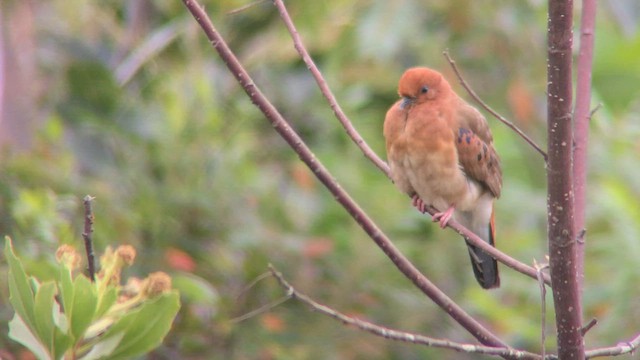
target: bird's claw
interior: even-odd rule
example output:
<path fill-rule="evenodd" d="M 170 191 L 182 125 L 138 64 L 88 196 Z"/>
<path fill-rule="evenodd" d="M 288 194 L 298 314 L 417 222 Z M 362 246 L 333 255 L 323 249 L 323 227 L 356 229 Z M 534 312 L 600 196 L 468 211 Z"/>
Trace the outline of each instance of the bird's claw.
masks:
<path fill-rule="evenodd" d="M 412 205 L 417 208 L 417 210 L 424 214 L 424 213 L 428 212 L 426 210 L 426 205 L 418 195 L 417 194 L 412 197 Z"/>
<path fill-rule="evenodd" d="M 444 229 L 447 225 L 450 219 L 452 218 L 455 208 L 456 207 L 452 206 L 447 209 L 447 210 L 443 212 L 439 212 L 433 215 L 432 218 L 434 222 L 439 222 L 439 226 Z"/>

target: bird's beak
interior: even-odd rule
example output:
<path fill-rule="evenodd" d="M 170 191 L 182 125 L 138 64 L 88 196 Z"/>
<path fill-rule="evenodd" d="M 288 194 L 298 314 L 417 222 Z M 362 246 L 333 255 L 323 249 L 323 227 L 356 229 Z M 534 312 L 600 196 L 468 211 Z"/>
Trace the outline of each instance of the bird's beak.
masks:
<path fill-rule="evenodd" d="M 411 97 L 405 96 L 403 96 L 401 101 L 400 108 L 401 109 L 403 110 L 409 106 L 412 105 L 415 100 L 416 99 Z"/>

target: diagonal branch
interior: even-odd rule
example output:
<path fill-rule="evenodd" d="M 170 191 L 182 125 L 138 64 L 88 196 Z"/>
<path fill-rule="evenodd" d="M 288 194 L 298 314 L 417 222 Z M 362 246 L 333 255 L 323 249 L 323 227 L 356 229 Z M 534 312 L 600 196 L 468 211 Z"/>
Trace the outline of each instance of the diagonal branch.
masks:
<path fill-rule="evenodd" d="M 280 285 L 287 293 L 287 298 L 291 298 L 296 299 L 310 306 L 316 311 L 334 318 L 345 324 L 354 326 L 359 329 L 390 340 L 400 341 L 433 347 L 450 349 L 460 352 L 510 357 L 514 357 L 518 359 L 543 359 L 544 357 L 530 352 L 508 348 L 502 348 L 460 343 L 447 340 L 434 338 L 412 333 L 391 329 L 345 315 L 325 305 L 318 303 L 308 296 L 298 291 L 284 279 L 283 275 L 274 267 L 270 263 L 269 268 L 271 273 L 278 281 Z M 548 358 L 555 358 L 551 356 Z"/>
<path fill-rule="evenodd" d="M 387 164 L 377 156 L 360 135 L 346 116 L 342 110 L 324 78 L 306 49 L 298 32 L 282 0 L 273 0 L 290 34 L 296 49 L 314 77 L 321 91 L 329 103 L 339 121 L 345 129 L 348 135 L 362 151 L 366 157 L 372 161 L 386 176 L 390 178 L 390 170 Z M 448 226 L 463 236 L 469 239 L 472 244 L 484 250 L 496 259 L 507 266 L 532 278 L 537 280 L 537 273 L 535 269 L 507 255 L 483 241 L 476 235 L 453 220 L 449 222 Z M 523 133 L 512 124 L 498 114 L 494 114 L 527 139 L 529 139 Z M 542 275 L 546 284 L 550 285 L 550 279 L 547 273 Z M 430 214 L 433 215 L 435 210 L 429 210 Z M 466 84 L 459 74 L 458 74 L 463 84 Z M 451 63 L 456 71 L 455 64 Z M 466 88 L 474 94 L 470 88 Z M 535 143 L 531 144 L 536 147 Z M 545 157 L 547 156 L 542 152 Z"/>
<path fill-rule="evenodd" d="M 390 168 L 367 144 L 346 116 L 319 70 L 303 44 L 300 36 L 282 0 L 274 0 L 274 3 L 278 10 L 283 21 L 289 32 L 294 43 L 294 46 L 300 55 L 315 79 L 322 93 L 327 100 L 335 115 L 346 131 L 348 135 L 361 150 L 367 158 L 371 161 L 384 173 L 390 178 Z"/>
<path fill-rule="evenodd" d="M 547 156 L 546 152 L 521 130 L 514 124 L 502 116 L 486 104 L 475 92 L 468 84 L 462 76 L 454 60 L 449 55 L 448 51 L 444 51 L 443 54 L 456 74 L 461 84 L 473 99 L 488 112 L 515 132 L 538 152 L 542 155 L 545 161 L 547 160 Z"/>
<path fill-rule="evenodd" d="M 315 175 L 371 238 L 383 251 L 401 272 L 409 279 L 426 295 L 483 344 L 494 347 L 508 347 L 503 341 L 467 313 L 420 272 L 395 246 L 368 216 L 340 186 L 329 172 L 317 159 L 308 147 L 277 110 L 260 91 L 213 25 L 211 21 L 200 5 L 196 2 L 191 0 L 183 0 L 185 5 L 205 32 L 212 45 L 255 105 L 262 111 L 274 128 L 292 148 Z"/>

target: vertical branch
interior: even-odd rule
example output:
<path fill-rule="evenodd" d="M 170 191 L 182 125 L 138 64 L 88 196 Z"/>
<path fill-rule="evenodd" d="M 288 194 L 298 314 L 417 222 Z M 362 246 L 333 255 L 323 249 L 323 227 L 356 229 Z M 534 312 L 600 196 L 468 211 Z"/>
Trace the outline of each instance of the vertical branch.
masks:
<path fill-rule="evenodd" d="M 548 154 L 547 172 L 548 190 L 547 206 L 548 216 L 548 235 L 551 277 L 555 310 L 558 345 L 558 356 L 562 359 L 584 359 L 584 345 L 581 333 L 581 302 L 577 276 L 576 255 L 576 232 L 574 224 L 574 198 L 572 176 L 572 143 L 573 139 L 571 119 L 572 95 L 572 20 L 573 0 L 549 0 L 548 5 L 548 76 L 547 80 Z"/>
<path fill-rule="evenodd" d="M 82 235 L 84 242 L 87 257 L 88 269 L 89 278 L 90 278 L 92 282 L 95 282 L 95 258 L 91 236 L 93 232 L 93 225 L 94 219 L 92 211 L 91 201 L 95 198 L 89 195 L 86 195 L 83 200 L 84 210 L 84 229 Z"/>
<path fill-rule="evenodd" d="M 573 169 L 575 197 L 574 201 L 575 211 L 575 230 L 580 234 L 577 245 L 577 267 L 580 289 L 582 290 L 584 274 L 585 233 L 582 231 L 586 229 L 585 222 L 586 199 L 587 165 L 587 149 L 590 117 L 591 89 L 593 53 L 595 30 L 596 6 L 596 0 L 583 0 L 580 31 L 580 48 L 577 63 L 577 75 L 576 98 L 574 114 L 574 165 Z"/>

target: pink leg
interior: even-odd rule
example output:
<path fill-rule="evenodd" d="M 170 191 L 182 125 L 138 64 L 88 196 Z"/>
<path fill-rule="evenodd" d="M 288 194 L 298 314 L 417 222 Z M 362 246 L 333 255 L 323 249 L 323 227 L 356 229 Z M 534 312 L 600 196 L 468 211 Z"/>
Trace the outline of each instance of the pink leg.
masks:
<path fill-rule="evenodd" d="M 412 197 L 412 205 L 418 209 L 422 214 L 426 213 L 426 205 L 417 194 Z"/>
<path fill-rule="evenodd" d="M 451 205 L 446 211 L 434 214 L 432 218 L 434 222 L 439 222 L 439 224 L 441 228 L 445 228 L 448 222 L 451 218 L 452 217 L 455 210 L 455 205 Z"/>

